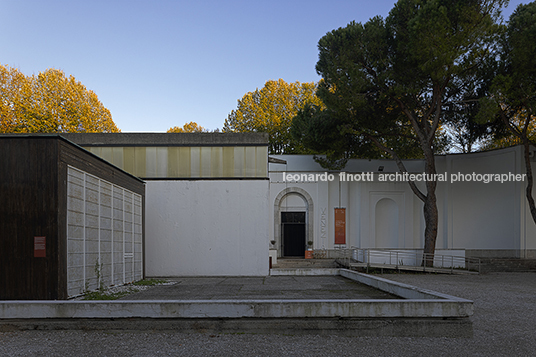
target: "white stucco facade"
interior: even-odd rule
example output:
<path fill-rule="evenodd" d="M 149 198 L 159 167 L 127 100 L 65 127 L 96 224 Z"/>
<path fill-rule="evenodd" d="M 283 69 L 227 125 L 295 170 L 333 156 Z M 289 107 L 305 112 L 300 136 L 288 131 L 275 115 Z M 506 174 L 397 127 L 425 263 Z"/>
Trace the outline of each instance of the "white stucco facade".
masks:
<path fill-rule="evenodd" d="M 268 158 L 268 133 L 98 133 L 94 134 L 67 134 L 66 137 L 105 160 L 146 182 L 144 225 L 145 229 L 144 252 L 144 276 L 151 277 L 204 276 L 263 276 L 269 273 L 268 203 L 269 199 Z"/>
<path fill-rule="evenodd" d="M 279 257 L 284 256 L 282 251 L 281 212 L 290 211 L 307 211 L 306 226 L 306 241 L 312 241 L 314 250 L 330 250 L 342 247 L 334 244 L 334 208 L 346 208 L 346 247 L 377 248 L 422 249 L 424 244 L 424 226 L 423 205 L 405 181 L 379 181 L 379 175 L 393 174 L 399 171 L 392 160 L 350 160 L 343 172 L 351 174 L 371 173 L 374 180 L 356 181 L 341 180 L 338 172 L 331 172 L 333 181 L 324 180 L 319 176 L 316 180 L 288 179 L 288 174 L 315 174 L 327 172 L 310 156 L 276 156 L 287 164 L 270 164 L 270 237 L 275 243 L 270 247 L 277 249 Z M 436 193 L 439 213 L 439 223 L 436 250 L 465 251 L 466 256 L 489 257 L 534 257 L 536 250 L 536 227 L 531 217 L 525 195 L 526 181 L 509 180 L 513 177 L 520 178 L 525 172 L 522 147 L 514 147 L 479 153 L 438 156 L 436 160 L 437 172 L 443 174 L 447 181 L 438 181 Z M 479 174 L 515 175 L 505 182 L 451 181 L 457 174 L 468 175 Z M 420 160 L 405 161 L 409 173 L 423 173 L 425 164 Z M 419 183 L 419 187 L 424 191 L 424 184 Z"/>
<path fill-rule="evenodd" d="M 191 276 L 257 276 L 268 275 L 269 269 L 268 247 L 269 241 L 268 215 L 269 181 L 265 180 L 196 180 L 148 181 L 146 185 L 146 275 L 150 277 Z"/>
<path fill-rule="evenodd" d="M 141 177 L 146 183 L 145 210 L 145 276 L 152 277 L 231 275 L 240 276 L 260 276 L 269 274 L 269 256 L 274 263 L 279 257 L 304 256 L 306 248 L 329 258 L 337 248 L 360 248 L 418 250 L 423 249 L 425 224 L 422 201 L 414 194 L 406 180 L 380 180 L 382 176 L 400 173 L 393 160 L 350 160 L 342 172 L 352 176 L 353 180 L 339 176 L 340 171 L 326 171 L 309 155 L 283 155 L 267 157 L 268 138 L 266 134 L 228 134 L 138 134 L 99 136 L 72 136 L 105 159 L 113 158 L 113 164 Z M 439 218 L 436 253 L 471 257 L 536 258 L 536 226 L 532 219 L 525 196 L 526 180 L 486 183 L 481 180 L 453 181 L 454 175 L 507 175 L 522 176 L 525 172 L 522 147 L 511 148 L 470 154 L 456 154 L 435 157 L 437 173 L 443 175 L 443 181 L 438 178 L 436 193 Z M 335 208 L 345 208 L 345 244 L 335 244 Z M 405 163 L 408 173 L 421 175 L 424 171 L 424 161 L 408 159 Z M 287 174 L 314 175 L 313 179 L 298 177 L 287 178 Z M 417 182 L 420 189 L 426 194 L 424 182 Z M 322 175 L 334 175 L 328 181 Z"/>

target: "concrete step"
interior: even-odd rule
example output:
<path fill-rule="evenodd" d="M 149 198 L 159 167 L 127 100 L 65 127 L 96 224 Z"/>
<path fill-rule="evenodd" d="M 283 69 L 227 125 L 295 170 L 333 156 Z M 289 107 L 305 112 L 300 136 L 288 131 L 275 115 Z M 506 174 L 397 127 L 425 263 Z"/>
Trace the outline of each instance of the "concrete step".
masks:
<path fill-rule="evenodd" d="M 277 258 L 277 264 L 273 264 L 273 268 L 278 269 L 307 269 L 330 268 L 334 268 L 338 267 L 334 259 L 305 259 Z"/>

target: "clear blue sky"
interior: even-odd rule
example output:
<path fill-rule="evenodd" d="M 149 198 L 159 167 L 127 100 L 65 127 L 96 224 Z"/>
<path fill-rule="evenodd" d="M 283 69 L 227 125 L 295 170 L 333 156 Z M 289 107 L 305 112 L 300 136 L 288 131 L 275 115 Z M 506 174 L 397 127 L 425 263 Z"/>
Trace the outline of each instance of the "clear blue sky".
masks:
<path fill-rule="evenodd" d="M 0 0 L 0 63 L 17 68 L 27 75 L 36 74 L 49 68 L 61 69 L 68 75 L 72 75 L 97 94 L 102 103 L 111 111 L 114 122 L 124 132 L 163 132 L 172 127 L 193 121 L 211 130 L 222 127 L 226 117 L 237 105 L 237 101 L 247 92 L 263 87 L 267 80 L 281 78 L 288 82 L 310 82 L 319 80 L 315 67 L 318 55 L 317 46 L 318 40 L 329 31 L 344 26 L 351 21 L 364 22 L 376 15 L 387 16 L 395 1 L 385 0 L 248 0 L 244 1 L 204 0 Z M 510 1 L 510 6 L 504 12 L 506 19 L 518 4 L 526 1 Z"/>

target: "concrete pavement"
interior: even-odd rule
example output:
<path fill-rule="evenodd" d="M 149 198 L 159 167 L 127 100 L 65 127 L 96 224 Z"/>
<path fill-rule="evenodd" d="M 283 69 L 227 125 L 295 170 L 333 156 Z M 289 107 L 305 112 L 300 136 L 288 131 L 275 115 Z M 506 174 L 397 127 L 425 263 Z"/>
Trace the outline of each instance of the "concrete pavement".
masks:
<path fill-rule="evenodd" d="M 476 313 L 472 316 L 474 333 L 472 337 L 439 337 L 362 336 L 346 336 L 337 334 L 319 335 L 316 330 L 305 336 L 284 329 L 278 334 L 222 333 L 198 330 L 194 333 L 186 333 L 179 329 L 161 330 L 143 329 L 141 325 L 137 330 L 79 330 L 59 331 L 0 329 L 0 355 L 13 356 L 127 356 L 329 356 L 528 356 L 533 355 L 536 348 L 534 336 L 534 321 L 536 314 L 536 273 L 495 273 L 472 276 L 462 276 L 427 274 L 384 274 L 384 278 L 474 300 Z"/>
<path fill-rule="evenodd" d="M 371 287 L 345 278 L 341 276 L 267 276 L 265 277 L 192 277 L 169 279 L 176 284 L 159 286 L 123 297 L 122 300 L 215 300 L 238 299 L 243 300 L 274 299 L 312 299 L 319 300 L 342 299 L 397 299 L 398 297 Z"/>

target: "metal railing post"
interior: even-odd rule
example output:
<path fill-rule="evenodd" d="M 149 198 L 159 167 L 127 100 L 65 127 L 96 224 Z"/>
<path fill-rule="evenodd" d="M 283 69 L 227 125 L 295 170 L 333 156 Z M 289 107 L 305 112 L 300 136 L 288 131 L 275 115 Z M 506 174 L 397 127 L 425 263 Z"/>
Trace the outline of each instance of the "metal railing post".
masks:
<path fill-rule="evenodd" d="M 426 272 L 426 266 L 427 262 L 426 255 L 428 254 L 423 252 L 423 272 Z"/>
<path fill-rule="evenodd" d="M 369 273 L 370 259 L 370 249 L 368 249 L 367 252 L 367 266 L 366 270 L 368 274 Z"/>

